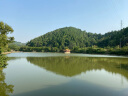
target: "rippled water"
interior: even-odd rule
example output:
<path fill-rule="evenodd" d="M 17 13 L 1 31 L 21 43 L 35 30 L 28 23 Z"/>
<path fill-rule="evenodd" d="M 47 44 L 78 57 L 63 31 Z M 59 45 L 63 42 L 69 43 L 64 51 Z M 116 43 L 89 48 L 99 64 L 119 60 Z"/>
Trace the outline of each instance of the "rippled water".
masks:
<path fill-rule="evenodd" d="M 98 55 L 78 54 L 74 54 L 52 53 L 13 53 L 7 55 L 9 58 L 8 64 L 7 68 L 3 70 L 2 75 L 4 79 L 0 79 L 1 81 L 6 83 L 6 85 L 7 85 L 15 86 L 9 89 L 14 91 L 7 93 L 11 96 L 128 96 L 128 59 L 127 57 L 104 55 Z M 6 91 L 4 92 L 2 91 L 3 96 L 5 96 Z"/>

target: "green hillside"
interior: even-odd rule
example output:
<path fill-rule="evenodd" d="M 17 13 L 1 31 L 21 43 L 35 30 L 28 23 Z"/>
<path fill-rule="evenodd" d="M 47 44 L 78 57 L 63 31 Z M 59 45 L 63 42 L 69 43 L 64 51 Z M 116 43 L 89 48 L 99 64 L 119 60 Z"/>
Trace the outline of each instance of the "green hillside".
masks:
<path fill-rule="evenodd" d="M 100 47 L 104 47 L 108 46 L 113 47 L 120 45 L 121 42 L 121 47 L 128 45 L 128 27 L 123 29 L 122 30 L 109 32 L 103 35 L 102 34 L 102 39 L 100 39 L 97 45 Z"/>
<path fill-rule="evenodd" d="M 51 32 L 46 33 L 46 34 L 36 38 L 28 42 L 27 45 L 33 47 L 40 47 L 44 46 L 49 47 L 53 47 L 62 48 L 67 47 L 71 49 L 74 47 L 76 47 L 76 46 L 81 48 L 83 47 L 87 47 L 97 44 L 97 41 L 102 38 L 101 34 L 98 34 L 88 33 L 85 31 L 83 31 L 79 29 L 72 27 L 63 27 L 65 28 L 61 28 Z"/>
<path fill-rule="evenodd" d="M 56 47 L 61 49 L 62 47 L 62 49 L 66 47 L 70 48 L 71 49 L 77 46 L 77 47 L 81 48 L 86 47 L 90 47 L 94 45 L 98 46 L 99 47 L 105 47 L 109 46 L 112 47 L 119 46 L 121 42 L 121 45 L 122 47 L 127 45 L 128 43 L 128 27 L 118 31 L 115 31 L 109 32 L 103 35 L 94 33 L 90 33 L 90 32 L 83 31 L 80 29 L 79 29 L 72 27 L 63 27 L 65 28 L 61 28 L 51 32 L 49 32 L 28 42 L 27 45 L 33 47 Z"/>

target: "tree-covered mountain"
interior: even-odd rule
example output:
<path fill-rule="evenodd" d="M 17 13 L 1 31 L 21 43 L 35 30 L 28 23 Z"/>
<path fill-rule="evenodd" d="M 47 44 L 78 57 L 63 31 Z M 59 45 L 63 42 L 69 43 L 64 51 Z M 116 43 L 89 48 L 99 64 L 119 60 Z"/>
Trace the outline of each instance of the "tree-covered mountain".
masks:
<path fill-rule="evenodd" d="M 62 48 L 67 47 L 71 49 L 74 47 L 86 47 L 97 44 L 97 42 L 100 38 L 101 40 L 102 35 L 100 34 L 87 33 L 86 31 L 83 31 L 79 29 L 72 27 L 63 27 L 65 28 L 61 28 L 51 32 L 46 33 L 46 34 L 36 38 L 32 40 L 27 43 L 28 46 L 37 47 L 47 46 L 48 47 L 53 47 Z"/>
<path fill-rule="evenodd" d="M 106 46 L 114 47 L 120 45 L 121 42 L 121 46 L 123 46 L 127 45 L 128 41 L 128 27 L 118 31 L 115 31 L 109 32 L 103 35 L 94 33 L 90 33 L 90 32 L 83 31 L 80 29 L 79 29 L 72 27 L 63 27 L 65 28 L 61 28 L 45 34 L 32 40 L 27 43 L 28 46 L 35 47 L 44 47 L 42 46 L 49 47 L 56 47 L 60 49 L 62 49 L 66 47 L 71 48 L 69 49 L 73 49 L 75 47 L 83 48 L 84 47 L 90 47 L 94 45 L 98 46 L 99 47 L 108 47 Z"/>
<path fill-rule="evenodd" d="M 125 28 L 121 30 L 109 32 L 103 35 L 102 36 L 102 37 L 97 44 L 99 47 L 104 47 L 108 46 L 113 47 L 120 45 L 122 47 L 128 45 L 128 27 L 126 28 Z"/>

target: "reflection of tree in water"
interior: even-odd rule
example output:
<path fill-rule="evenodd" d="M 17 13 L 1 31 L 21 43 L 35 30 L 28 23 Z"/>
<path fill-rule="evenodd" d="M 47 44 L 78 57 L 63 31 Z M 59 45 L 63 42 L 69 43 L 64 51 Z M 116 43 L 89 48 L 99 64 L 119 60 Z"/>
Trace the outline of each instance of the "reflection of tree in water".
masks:
<path fill-rule="evenodd" d="M 7 63 L 7 57 L 3 55 L 0 55 L 0 68 L 3 67 L 1 68 L 6 67 Z"/>
<path fill-rule="evenodd" d="M 47 70 L 54 72 L 57 74 L 60 74 L 66 76 L 74 76 L 81 73 L 81 72 L 85 72 L 91 70 L 99 70 L 104 69 L 109 72 L 116 73 L 118 73 L 124 76 L 128 79 L 128 69 L 122 68 L 124 67 L 120 68 L 119 69 L 120 64 L 124 64 L 125 66 L 123 67 L 128 66 L 128 59 L 126 58 L 102 58 L 86 57 L 71 57 L 67 58 L 63 57 L 27 57 L 27 59 L 29 62 L 44 68 Z"/>
<path fill-rule="evenodd" d="M 9 96 L 9 93 L 13 93 L 13 87 L 15 86 L 11 85 L 7 85 L 5 82 L 5 74 L 3 72 L 3 68 L 0 68 L 0 96 Z M 7 59 L 5 61 L 5 58 L 3 62 L 1 59 L 0 63 L 1 65 L 6 65 Z M 6 57 L 1 57 L 0 55 L 0 58 L 4 58 Z M 2 66 L 4 67 L 6 66 Z M 3 64 L 4 63 L 6 64 Z"/>

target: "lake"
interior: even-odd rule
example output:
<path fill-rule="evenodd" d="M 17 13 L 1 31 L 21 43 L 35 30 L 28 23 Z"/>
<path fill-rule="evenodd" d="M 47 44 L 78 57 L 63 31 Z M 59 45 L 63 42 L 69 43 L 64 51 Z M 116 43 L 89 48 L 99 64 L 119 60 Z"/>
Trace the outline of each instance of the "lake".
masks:
<path fill-rule="evenodd" d="M 0 89 L 4 89 L 6 90 L 0 91 L 1 96 L 8 96 L 6 95 L 13 96 L 128 96 L 128 58 L 123 56 L 101 55 L 80 54 L 76 54 L 52 53 L 26 53 L 28 52 L 24 53 L 20 52 L 22 53 L 13 53 L 6 55 L 9 57 L 7 68 L 3 69 L 3 70 L 0 75 L 1 75 L 0 82 L 4 82 L 0 85 L 2 85 Z"/>

